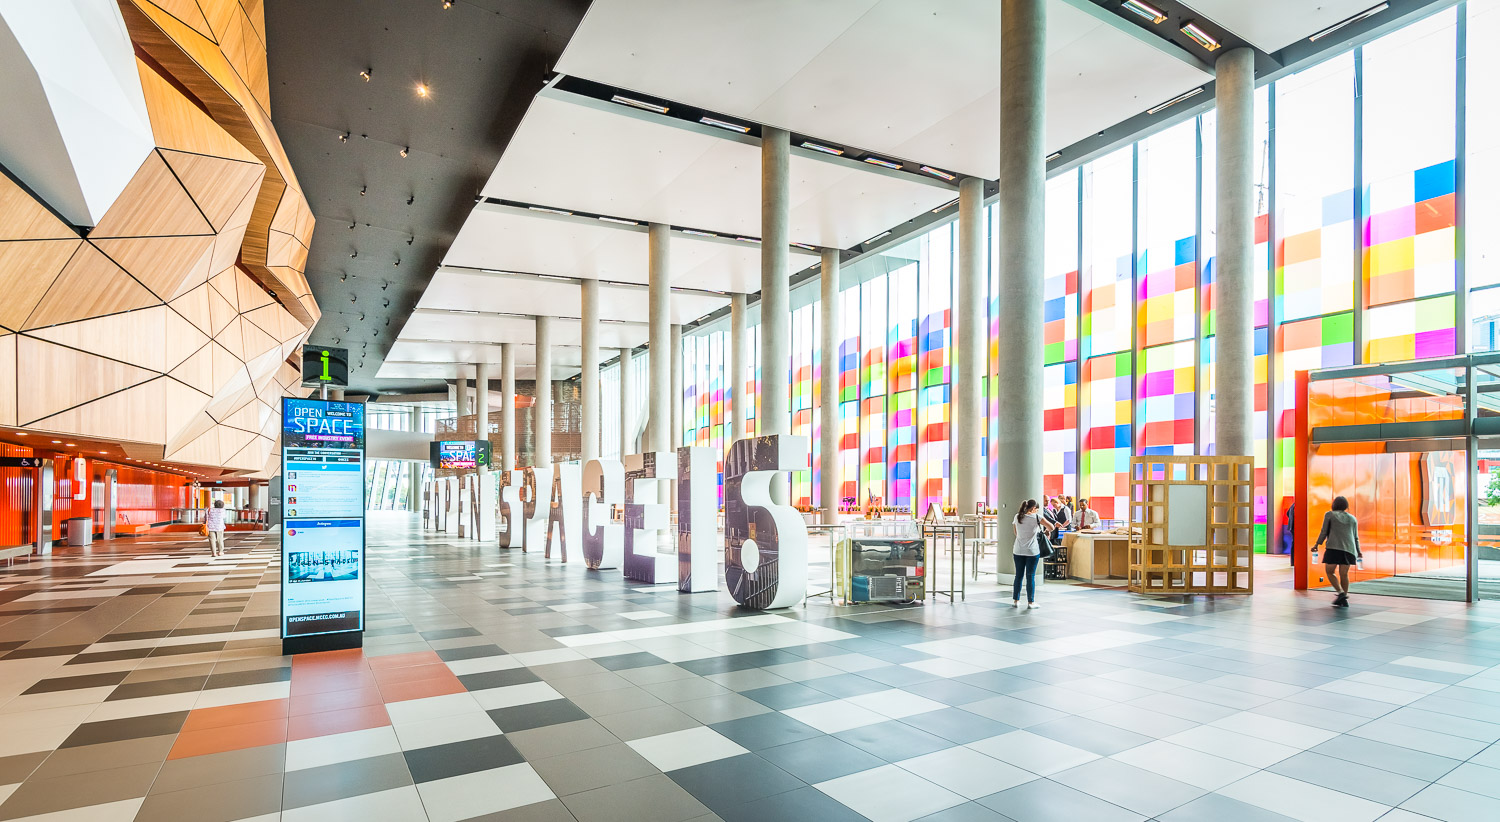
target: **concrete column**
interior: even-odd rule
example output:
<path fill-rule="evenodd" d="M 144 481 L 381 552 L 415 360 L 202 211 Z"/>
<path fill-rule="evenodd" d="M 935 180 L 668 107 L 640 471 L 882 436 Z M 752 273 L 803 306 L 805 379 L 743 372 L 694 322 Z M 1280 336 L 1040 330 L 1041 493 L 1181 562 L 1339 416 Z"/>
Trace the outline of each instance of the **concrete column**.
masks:
<path fill-rule="evenodd" d="M 648 304 L 648 371 L 649 375 L 647 416 L 650 451 L 665 451 L 671 449 L 670 424 L 672 416 L 670 398 L 672 381 L 671 358 L 670 289 L 669 258 L 670 230 L 665 224 L 652 223 L 649 227 Z"/>
<path fill-rule="evenodd" d="M 1216 270 L 1214 276 L 1215 321 L 1214 434 L 1215 455 L 1247 456 L 1252 454 L 1254 405 L 1254 302 L 1253 267 L 1255 205 L 1254 172 L 1254 51 L 1246 46 L 1228 51 L 1216 60 Z"/>
<path fill-rule="evenodd" d="M 489 364 L 482 362 L 475 365 L 475 375 L 474 410 L 476 422 L 476 440 L 489 440 Z M 480 473 L 488 473 L 487 470 Z"/>
<path fill-rule="evenodd" d="M 684 389 L 683 348 L 682 325 L 673 323 L 671 327 L 671 385 L 672 405 L 670 439 L 669 445 L 672 450 L 684 444 Z"/>
<path fill-rule="evenodd" d="M 823 523 L 830 524 L 837 522 L 842 468 L 838 449 L 842 422 L 838 415 L 839 363 L 838 350 L 839 332 L 840 257 L 838 249 L 824 248 L 821 256 L 820 359 L 820 476 L 819 499 L 823 512 Z"/>
<path fill-rule="evenodd" d="M 551 342 L 550 336 L 551 318 L 546 316 L 535 316 L 536 373 L 535 380 L 536 399 L 533 408 L 533 426 L 535 441 L 534 465 L 549 466 L 553 463 L 550 437 L 552 424 Z"/>
<path fill-rule="evenodd" d="M 1044 277 L 1046 0 L 1001 0 L 1001 98 L 999 204 L 999 325 L 1007 340 L 998 367 L 998 417 L 1001 422 L 996 448 L 999 471 L 996 507 L 1002 520 L 1014 516 L 1019 501 L 1042 496 Z M 1010 558 L 1004 550 L 997 552 L 997 571 L 1010 574 Z"/>
<path fill-rule="evenodd" d="M 258 483 L 252 483 L 248 488 L 248 502 L 247 507 L 251 509 L 261 510 L 263 507 L 262 490 L 263 486 Z"/>
<path fill-rule="evenodd" d="M 455 382 L 455 409 L 457 417 L 472 414 L 473 410 L 470 391 L 470 385 L 465 366 L 459 366 Z"/>
<path fill-rule="evenodd" d="M 741 293 L 731 294 L 731 328 L 729 344 L 729 387 L 730 391 L 731 431 L 725 442 L 726 451 L 733 442 L 743 437 L 749 409 L 753 407 L 754 397 L 745 396 L 746 351 L 745 347 L 748 334 L 746 295 Z"/>
<path fill-rule="evenodd" d="M 633 407 L 632 373 L 632 349 L 627 347 L 619 349 L 619 380 L 620 434 L 620 452 L 617 457 L 621 459 L 632 453 L 634 445 L 632 441 L 633 427 L 635 423 Z"/>
<path fill-rule="evenodd" d="M 328 392 L 328 400 L 333 401 L 344 401 L 345 393 L 344 389 L 338 388 L 330 388 Z"/>
<path fill-rule="evenodd" d="M 501 429 L 502 451 L 501 466 L 502 470 L 514 470 L 517 466 L 515 395 L 516 389 L 515 346 L 511 343 L 501 343 L 502 369 L 502 412 Z"/>
<path fill-rule="evenodd" d="M 790 434 L 789 401 L 790 325 L 788 265 L 789 231 L 789 180 L 790 134 L 782 129 L 764 127 L 762 131 L 761 232 L 761 406 L 759 429 L 761 434 Z"/>
<path fill-rule="evenodd" d="M 965 176 L 960 183 L 957 257 L 958 263 L 953 299 L 955 326 L 955 360 L 951 383 L 954 392 L 952 454 L 952 500 L 958 515 L 970 514 L 984 498 L 982 441 L 984 428 L 982 377 L 986 372 L 985 265 L 983 202 L 984 192 L 983 179 Z"/>
<path fill-rule="evenodd" d="M 599 349 L 598 345 L 599 325 L 599 282 L 593 279 L 582 279 L 581 284 L 581 301 L 582 367 L 580 383 L 582 421 L 581 426 L 582 441 L 581 458 L 584 463 L 599 458 L 600 436 Z"/>

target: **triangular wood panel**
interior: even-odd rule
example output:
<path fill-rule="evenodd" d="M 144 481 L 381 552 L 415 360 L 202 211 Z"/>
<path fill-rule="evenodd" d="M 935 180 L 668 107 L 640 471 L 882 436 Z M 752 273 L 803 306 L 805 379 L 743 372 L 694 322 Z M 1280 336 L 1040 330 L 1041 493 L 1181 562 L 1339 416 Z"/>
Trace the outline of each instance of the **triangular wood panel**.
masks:
<path fill-rule="evenodd" d="M 17 241 L 0 243 L 0 300 L 0 326 L 11 329 L 20 329 L 83 242 L 75 240 Z"/>
<path fill-rule="evenodd" d="M 250 471 L 259 470 L 265 463 L 270 452 L 274 450 L 274 441 L 268 438 L 256 436 L 247 445 L 225 462 L 228 467 Z"/>
<path fill-rule="evenodd" d="M 229 304 L 235 312 L 239 313 L 238 291 L 235 281 L 237 274 L 237 268 L 232 266 L 219 271 L 215 272 L 209 281 L 210 286 L 216 290 Z"/>
<path fill-rule="evenodd" d="M 112 394 L 78 407 L 26 424 L 47 430 L 85 435 L 92 437 L 150 442 L 161 442 L 165 434 L 165 377 L 158 377 L 152 381 Z"/>
<path fill-rule="evenodd" d="M 109 358 L 158 372 L 168 371 L 167 356 L 167 315 L 173 313 L 163 305 L 150 308 L 88 319 L 36 329 L 30 332 L 32 336 L 87 352 L 100 352 L 108 354 Z"/>
<path fill-rule="evenodd" d="M 280 359 L 279 355 L 280 343 L 253 324 L 240 318 L 240 328 L 243 339 L 243 350 L 246 354 L 248 359 L 254 359 L 268 352 L 278 355 L 275 359 Z"/>
<path fill-rule="evenodd" d="M 167 380 L 165 391 L 166 397 L 165 420 L 166 429 L 164 441 L 167 451 L 173 451 L 185 445 L 213 428 L 215 424 L 205 411 L 211 397 L 172 380 Z"/>
<path fill-rule="evenodd" d="M 198 6 L 196 0 L 147 0 L 205 37 L 216 39 L 212 30 Z"/>
<path fill-rule="evenodd" d="M 236 269 L 236 282 L 238 297 L 238 309 L 243 314 L 261 307 L 275 304 L 274 300 L 266 290 L 253 280 L 241 269 Z"/>
<path fill-rule="evenodd" d="M 76 252 L 26 321 L 25 328 L 35 328 L 142 308 L 161 302 L 153 294 L 92 245 L 85 242 Z"/>
<path fill-rule="evenodd" d="M 170 371 L 200 350 L 210 341 L 208 336 L 176 312 L 166 308 L 165 318 L 166 364 L 165 370 Z"/>
<path fill-rule="evenodd" d="M 204 281 L 214 240 L 213 236 L 188 236 L 184 237 L 153 237 L 92 240 L 93 244 L 126 270 L 165 302 Z"/>
<path fill-rule="evenodd" d="M 70 228 L 6 175 L 0 173 L 0 241 L 29 240 L 78 240 L 78 234 Z"/>
<path fill-rule="evenodd" d="M 210 281 L 208 288 L 208 303 L 213 337 L 218 336 L 238 314 L 233 305 L 221 295 Z"/>
<path fill-rule="evenodd" d="M 255 156 L 232 137 L 208 115 L 181 94 L 164 78 L 138 59 L 137 67 L 141 80 L 154 137 L 158 147 L 258 163 Z"/>
<path fill-rule="evenodd" d="M 259 432 L 272 412 L 263 402 L 257 398 L 223 420 L 222 424 L 254 433 Z"/>
<path fill-rule="evenodd" d="M 234 266 L 239 259 L 247 230 L 247 226 L 243 224 L 237 225 L 232 224 L 221 231 L 215 242 L 214 248 L 209 266 L 210 271 L 219 272 Z M 253 196 L 246 199 L 253 207 Z"/>
<path fill-rule="evenodd" d="M 185 445 L 175 449 L 167 449 L 163 459 L 178 462 L 217 466 L 221 465 L 217 427 L 214 426 Z"/>
<path fill-rule="evenodd" d="M 253 193 L 265 172 L 264 165 L 182 152 L 163 150 L 162 154 L 183 185 L 216 230 L 222 229 L 245 196 Z"/>
<path fill-rule="evenodd" d="M 245 361 L 251 359 L 244 347 L 244 336 L 242 332 L 242 322 L 240 316 L 234 316 L 222 332 L 215 335 L 214 339 L 238 359 Z"/>
<path fill-rule="evenodd" d="M 214 34 L 214 41 L 222 40 L 227 27 L 236 13 L 238 4 L 237 0 L 197 0 L 198 3 Z"/>
<path fill-rule="evenodd" d="M 256 438 L 256 434 L 222 424 L 216 429 L 220 440 L 220 453 L 224 455 L 233 455 L 243 448 Z"/>
<path fill-rule="evenodd" d="M 226 419 L 245 405 L 255 399 L 253 387 L 247 380 L 240 387 L 228 389 L 220 392 L 210 404 L 207 410 L 208 414 L 218 421 Z"/>
<path fill-rule="evenodd" d="M 214 390 L 210 392 L 217 397 L 230 390 L 236 390 L 240 385 L 250 385 L 250 379 L 242 361 L 236 358 L 216 340 L 210 346 Z"/>
<path fill-rule="evenodd" d="M 91 239 L 122 237 L 209 235 L 216 233 L 158 152 L 153 150 L 90 235 Z"/>
<path fill-rule="evenodd" d="M 193 352 L 170 371 L 169 375 L 191 387 L 205 393 L 205 404 L 214 387 L 213 378 L 212 347 L 205 345 Z"/>
<path fill-rule="evenodd" d="M 210 287 L 204 284 L 174 300 L 169 305 L 206 335 L 212 333 L 211 314 L 209 304 L 209 297 Z"/>
<path fill-rule="evenodd" d="M 13 334 L 0 335 L 0 425 L 15 425 L 17 421 L 17 361 L 16 356 L 17 336 Z"/>
<path fill-rule="evenodd" d="M 22 335 L 17 344 L 18 384 L 26 386 L 26 390 L 18 393 L 18 424 L 25 425 L 159 376 L 154 372 Z"/>

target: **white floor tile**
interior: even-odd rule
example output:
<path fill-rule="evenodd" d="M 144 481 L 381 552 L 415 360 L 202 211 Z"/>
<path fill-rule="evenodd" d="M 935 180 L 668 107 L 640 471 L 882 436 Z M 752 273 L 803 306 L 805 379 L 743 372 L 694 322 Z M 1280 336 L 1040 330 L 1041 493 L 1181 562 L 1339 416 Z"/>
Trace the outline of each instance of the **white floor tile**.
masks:
<path fill-rule="evenodd" d="M 408 724 L 460 714 L 470 714 L 482 711 L 480 704 L 471 693 L 458 693 L 433 697 L 389 703 L 385 706 L 393 724 Z"/>
<path fill-rule="evenodd" d="M 522 763 L 514 765 L 417 784 L 427 817 L 432 822 L 457 822 L 553 799 L 554 795 L 530 764 Z"/>
<path fill-rule="evenodd" d="M 886 765 L 814 785 L 819 790 L 874 822 L 909 822 L 964 803 L 964 797 L 931 784 L 921 777 L 893 765 Z"/>
<path fill-rule="evenodd" d="M 945 704 L 897 689 L 889 689 L 851 697 L 846 700 L 850 704 L 870 710 L 889 718 L 898 719 L 932 711 L 940 710 L 950 707 Z"/>
<path fill-rule="evenodd" d="M 786 715 L 828 734 L 836 733 L 885 721 L 887 717 L 844 700 L 833 701 L 798 707 L 781 711 Z"/>
<path fill-rule="evenodd" d="M 523 667 L 521 663 L 509 654 L 452 661 L 445 663 L 456 676 L 463 676 L 471 674 L 513 669 Z"/>
<path fill-rule="evenodd" d="M 281 816 L 282 822 L 414 822 L 428 818 L 422 799 L 415 786 L 405 786 L 400 788 L 355 796 L 326 803 L 322 803 L 283 811 Z"/>
<path fill-rule="evenodd" d="M 479 711 L 472 713 L 464 713 L 396 725 L 395 730 L 402 750 L 413 750 L 492 736 L 501 735 L 501 731 L 486 713 Z"/>
<path fill-rule="evenodd" d="M 1046 776 L 1099 758 L 1097 754 L 1022 730 L 1011 732 L 971 743 L 967 747 L 993 758 L 1039 775 Z"/>
<path fill-rule="evenodd" d="M 936 785 L 972 800 L 1040 778 L 1036 774 L 995 759 L 970 748 L 960 746 L 895 763 L 899 767 L 924 778 Z"/>
<path fill-rule="evenodd" d="M 746 749 L 708 727 L 698 727 L 634 740 L 627 743 L 634 750 L 658 769 L 665 772 L 748 753 Z"/>
<path fill-rule="evenodd" d="M 286 748 L 286 771 L 293 771 L 388 754 L 399 753 L 401 748 L 393 728 L 386 726 L 306 739 L 289 741 Z"/>
<path fill-rule="evenodd" d="M 1334 732 L 1256 713 L 1240 712 L 1215 721 L 1211 726 L 1240 733 L 1304 750 L 1317 746 L 1337 736 Z"/>
<path fill-rule="evenodd" d="M 1255 767 L 1159 740 L 1115 754 L 1111 758 L 1208 791 L 1213 791 L 1256 772 Z"/>
<path fill-rule="evenodd" d="M 286 699 L 290 696 L 290 681 L 212 689 L 200 692 L 194 708 L 199 709 L 252 702 Z"/>
<path fill-rule="evenodd" d="M 1210 726 L 1202 726 L 1166 737 L 1164 741 L 1195 750 L 1258 768 L 1268 767 L 1299 752 L 1297 748 L 1231 731 Z"/>
<path fill-rule="evenodd" d="M 561 694 L 545 682 L 533 682 L 472 692 L 472 696 L 484 710 L 489 710 L 512 707 L 563 698 Z"/>
<path fill-rule="evenodd" d="M 1388 806 L 1323 787 L 1265 771 L 1261 771 L 1217 791 L 1222 795 L 1305 822 L 1372 822 L 1391 810 Z"/>

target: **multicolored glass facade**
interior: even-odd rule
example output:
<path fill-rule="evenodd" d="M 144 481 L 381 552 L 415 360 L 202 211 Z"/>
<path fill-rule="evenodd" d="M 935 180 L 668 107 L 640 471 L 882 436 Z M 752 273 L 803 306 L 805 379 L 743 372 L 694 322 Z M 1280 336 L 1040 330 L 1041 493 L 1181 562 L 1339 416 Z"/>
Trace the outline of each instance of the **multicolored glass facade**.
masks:
<path fill-rule="evenodd" d="M 1500 56 L 1471 48 L 1500 36 L 1500 0 L 1468 0 L 1258 89 L 1256 101 L 1254 316 L 1257 539 L 1273 545 L 1295 484 L 1291 449 L 1296 371 L 1490 349 L 1500 342 L 1500 232 L 1465 233 L 1460 220 L 1500 216 L 1500 110 L 1485 94 L 1500 84 Z M 1086 496 L 1105 519 L 1124 518 L 1131 455 L 1213 453 L 1216 342 L 1214 168 L 1215 113 L 1210 109 L 1053 177 L 1047 185 L 1044 291 L 1044 479 L 1038 494 Z M 845 266 L 839 330 L 839 450 L 837 462 L 817 457 L 816 468 L 840 471 L 840 499 L 915 510 L 951 505 L 954 225 L 950 222 L 880 254 Z M 793 431 L 816 431 L 816 303 L 793 317 Z M 997 213 L 986 209 L 988 359 L 992 375 L 1006 356 L 1006 329 L 998 327 Z M 1006 385 L 986 385 L 986 443 L 998 435 L 997 398 Z M 808 471 L 796 501 L 820 505 L 814 474 Z M 714 408 L 712 376 L 694 394 L 700 407 Z M 714 430 L 716 411 L 700 412 L 687 425 Z M 987 489 L 1004 469 L 987 453 Z M 1470 103 L 1459 117 L 1458 89 L 1466 89 Z"/>

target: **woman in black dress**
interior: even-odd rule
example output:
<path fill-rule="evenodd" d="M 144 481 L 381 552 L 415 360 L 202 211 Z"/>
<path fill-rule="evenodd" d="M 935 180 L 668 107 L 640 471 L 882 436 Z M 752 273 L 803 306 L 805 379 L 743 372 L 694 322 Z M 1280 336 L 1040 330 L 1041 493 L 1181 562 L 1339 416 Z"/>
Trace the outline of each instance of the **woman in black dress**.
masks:
<path fill-rule="evenodd" d="M 1358 533 L 1358 523 L 1355 517 L 1348 512 L 1348 502 L 1345 496 L 1337 496 L 1332 503 L 1332 510 L 1325 514 L 1320 534 L 1314 547 L 1314 553 L 1326 540 L 1328 548 L 1323 557 L 1326 574 L 1337 595 L 1333 605 L 1337 607 L 1348 607 L 1350 566 L 1356 565 L 1361 557 Z"/>

